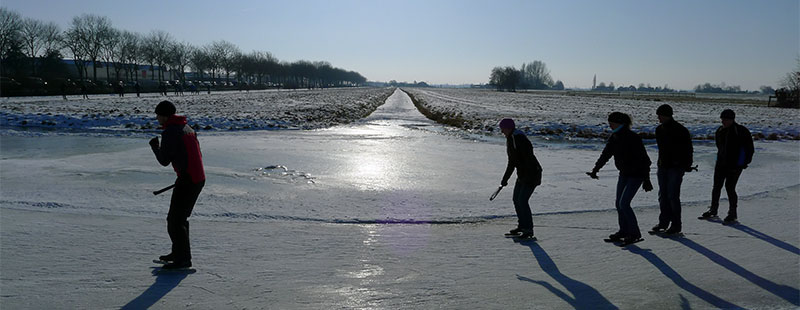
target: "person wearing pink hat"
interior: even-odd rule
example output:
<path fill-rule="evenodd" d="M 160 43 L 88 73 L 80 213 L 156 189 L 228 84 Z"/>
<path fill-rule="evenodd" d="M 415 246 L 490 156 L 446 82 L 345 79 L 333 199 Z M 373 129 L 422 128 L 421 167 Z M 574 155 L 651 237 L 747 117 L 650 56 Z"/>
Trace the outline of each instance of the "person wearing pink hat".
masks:
<path fill-rule="evenodd" d="M 518 227 L 510 231 L 507 235 L 517 237 L 521 239 L 533 239 L 533 223 L 529 200 L 536 187 L 541 184 L 542 168 L 539 162 L 534 154 L 532 144 L 523 131 L 516 130 L 514 120 L 507 118 L 500 121 L 499 126 L 506 139 L 506 146 L 508 158 L 508 162 L 507 167 L 501 181 L 501 187 L 508 186 L 508 181 L 514 171 L 517 170 L 517 179 L 514 187 L 513 196 L 513 201 L 518 219 Z"/>

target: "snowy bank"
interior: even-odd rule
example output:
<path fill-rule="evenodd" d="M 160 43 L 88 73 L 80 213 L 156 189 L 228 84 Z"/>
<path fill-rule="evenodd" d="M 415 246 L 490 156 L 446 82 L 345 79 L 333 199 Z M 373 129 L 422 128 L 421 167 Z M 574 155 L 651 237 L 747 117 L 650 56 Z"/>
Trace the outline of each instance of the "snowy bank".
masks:
<path fill-rule="evenodd" d="M 634 130 L 641 133 L 647 138 L 654 138 L 654 132 L 658 122 L 655 113 L 656 108 L 663 104 L 670 104 L 674 110 L 674 117 L 689 129 L 695 139 L 712 139 L 716 128 L 720 126 L 719 115 L 723 109 L 733 109 L 737 114 L 736 120 L 750 129 L 756 139 L 791 139 L 800 140 L 800 110 L 769 107 L 762 105 L 746 105 L 721 102 L 708 103 L 698 102 L 649 101 L 601 97 L 590 97 L 570 96 L 565 93 L 503 92 L 481 89 L 456 89 L 404 88 L 421 106 L 435 116 L 438 122 L 477 132 L 494 132 L 500 119 L 509 117 L 515 119 L 518 127 L 532 134 L 552 136 L 591 138 L 608 136 L 607 114 L 616 110 L 631 115 L 634 121 Z"/>
<path fill-rule="evenodd" d="M 5 98 L 0 101 L 0 128 L 31 128 L 64 131 L 100 131 L 133 132 L 152 131 L 157 125 L 154 119 L 154 107 L 161 99 L 174 102 L 180 114 L 189 116 L 189 122 L 198 130 L 258 130 L 281 129 L 308 129 L 328 127 L 352 122 L 368 115 L 384 102 L 393 92 L 393 88 L 333 88 L 318 90 L 237 92 L 233 91 L 181 96 L 155 96 L 151 94 L 141 97 L 129 94 L 125 97 L 94 95 L 86 100 L 73 98 L 65 102 L 59 97 L 23 97 Z"/>

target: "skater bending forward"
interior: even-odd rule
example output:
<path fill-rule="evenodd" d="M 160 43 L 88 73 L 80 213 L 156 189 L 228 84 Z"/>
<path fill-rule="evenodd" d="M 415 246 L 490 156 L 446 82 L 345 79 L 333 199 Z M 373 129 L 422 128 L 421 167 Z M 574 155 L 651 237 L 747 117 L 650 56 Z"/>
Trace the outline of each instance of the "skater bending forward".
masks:
<path fill-rule="evenodd" d="M 535 188 L 541 184 L 542 168 L 534 154 L 532 144 L 523 132 L 515 129 L 515 122 L 511 119 L 503 119 L 499 125 L 506 138 L 508 161 L 507 167 L 501 181 L 501 186 L 508 186 L 508 181 L 515 169 L 517 172 L 517 178 L 513 192 L 513 201 L 518 219 L 518 227 L 509 232 L 510 235 L 517 235 L 521 238 L 533 238 L 533 223 L 531 210 L 528 202 Z"/>
<path fill-rule="evenodd" d="M 617 183 L 615 207 L 618 213 L 619 231 L 609 236 L 608 241 L 615 242 L 620 242 L 624 245 L 631 244 L 642 240 L 636 217 L 631 206 L 631 202 L 640 186 L 644 185 L 645 192 L 653 189 L 649 179 L 650 166 L 651 162 L 640 137 L 630 129 L 632 121 L 629 115 L 619 112 L 614 112 L 609 115 L 608 120 L 612 132 L 602 153 L 591 172 L 586 172 L 592 179 L 598 179 L 597 174 L 613 155 L 615 165 L 620 172 Z"/>
<path fill-rule="evenodd" d="M 151 147 L 159 163 L 164 166 L 171 164 L 177 176 L 170 203 L 167 219 L 167 230 L 172 243 L 171 253 L 158 258 L 166 263 L 163 269 L 174 269 L 191 267 L 191 255 L 189 239 L 189 225 L 188 218 L 205 183 L 205 178 L 201 151 L 195 132 L 187 123 L 186 117 L 175 115 L 177 109 L 170 101 L 161 101 L 156 108 L 157 120 L 164 130 L 161 134 L 162 139 L 160 144 L 157 137 L 150 140 Z"/>

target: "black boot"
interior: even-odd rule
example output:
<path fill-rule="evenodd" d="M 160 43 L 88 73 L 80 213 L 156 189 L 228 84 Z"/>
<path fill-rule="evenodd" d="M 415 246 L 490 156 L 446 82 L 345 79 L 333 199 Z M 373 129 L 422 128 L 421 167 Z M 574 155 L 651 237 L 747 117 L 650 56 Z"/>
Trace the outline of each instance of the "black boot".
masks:
<path fill-rule="evenodd" d="M 183 269 L 188 268 L 192 266 L 192 264 L 190 260 L 184 260 L 180 261 L 177 261 L 166 264 L 161 268 L 165 270 L 170 270 Z"/>
<path fill-rule="evenodd" d="M 170 262 L 174 260 L 174 254 L 170 253 L 170 254 L 159 256 L 159 260 L 166 262 Z"/>
<path fill-rule="evenodd" d="M 716 218 L 717 216 L 717 212 L 714 210 L 709 209 L 708 211 L 704 212 L 701 216 L 701 218 Z"/>

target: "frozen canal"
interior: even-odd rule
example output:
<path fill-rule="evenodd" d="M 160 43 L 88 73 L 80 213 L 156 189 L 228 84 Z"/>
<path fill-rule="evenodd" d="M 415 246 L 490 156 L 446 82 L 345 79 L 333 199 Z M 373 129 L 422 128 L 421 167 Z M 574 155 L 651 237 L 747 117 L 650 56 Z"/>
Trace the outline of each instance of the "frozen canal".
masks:
<path fill-rule="evenodd" d="M 677 242 L 649 236 L 630 252 L 599 241 L 616 228 L 614 212 L 585 213 L 580 211 L 612 209 L 617 171 L 608 165 L 596 181 L 585 176 L 601 151 L 602 143 L 547 142 L 534 137 L 535 151 L 545 169 L 543 182 L 531 199 L 539 242 L 522 246 L 500 236 L 514 224 L 511 189 L 504 189 L 493 203 L 486 199 L 499 184 L 506 162 L 504 139 L 473 135 L 434 124 L 419 114 L 403 91 L 397 91 L 369 117 L 353 124 L 312 131 L 260 131 L 200 134 L 208 180 L 191 220 L 195 274 L 166 275 L 153 272 L 151 260 L 169 247 L 164 225 L 170 194 L 153 196 L 151 192 L 174 181 L 173 169 L 158 166 L 147 144 L 149 137 L 36 133 L 8 133 L 0 136 L 1 283 L 3 308 L 192 308 L 215 309 L 240 308 L 318 309 L 339 308 L 544 308 L 639 308 L 796 306 L 797 274 L 784 271 L 797 269 L 796 249 L 797 239 L 796 195 L 799 178 L 797 142 L 757 142 L 755 159 L 740 181 L 740 215 L 757 234 L 699 221 L 686 220 L 687 241 Z M 695 143 L 695 161 L 701 168 L 684 179 L 683 195 L 685 219 L 705 210 L 710 194 L 714 146 Z M 656 192 L 639 193 L 634 201 L 642 230 L 656 220 Z M 656 160 L 656 149 L 649 145 L 650 157 Z M 627 266 L 628 273 L 619 273 L 619 266 Z"/>
<path fill-rule="evenodd" d="M 499 184 L 506 162 L 504 140 L 498 137 L 474 136 L 435 124 L 422 116 L 403 92 L 398 90 L 372 115 L 353 124 L 312 131 L 266 131 L 201 134 L 200 138 L 208 180 L 193 216 L 237 220 L 290 220 L 341 223 L 430 222 L 437 223 L 472 222 L 513 215 L 511 188 L 504 189 L 494 202 L 486 199 Z M 154 197 L 151 193 L 175 180 L 173 170 L 158 166 L 147 144 L 148 137 L 119 137 L 46 134 L 32 137 L 12 135 L 2 136 L 2 204 L 18 208 L 44 209 L 61 212 L 154 216 L 161 217 L 166 214 L 169 194 Z M 601 171 L 599 181 L 589 179 L 583 172 L 590 170 L 602 147 L 600 142 L 573 143 L 551 142 L 533 138 L 535 152 L 544 167 L 543 185 L 536 190 L 531 200 L 534 213 L 548 213 L 611 209 L 617 173 L 612 162 Z M 743 175 L 738 191 L 744 196 L 792 186 L 799 183 L 797 169 L 785 169 L 785 161 L 797 160 L 797 145 L 793 142 L 759 142 L 753 164 Z M 715 149 L 710 143 L 695 143 L 695 163 L 700 165 L 700 172 L 688 173 L 684 180 L 683 202 L 709 201 Z M 657 195 L 653 192 L 639 192 L 633 206 L 656 206 Z M 657 157 L 655 146 L 651 144 L 648 149 L 653 162 Z M 654 164 L 652 173 L 655 184 Z"/>

